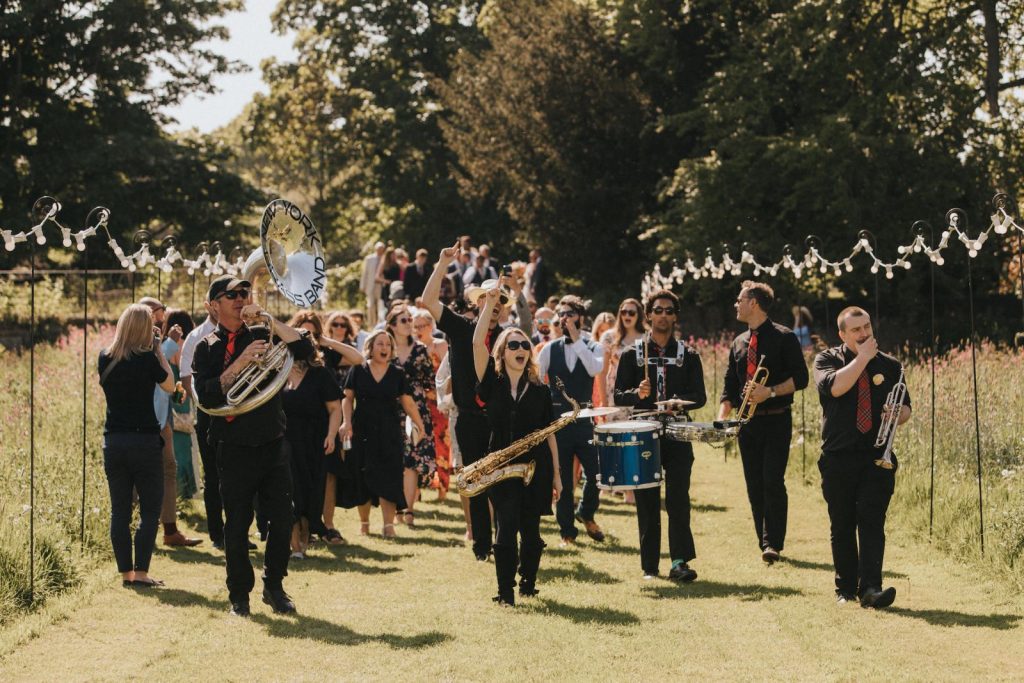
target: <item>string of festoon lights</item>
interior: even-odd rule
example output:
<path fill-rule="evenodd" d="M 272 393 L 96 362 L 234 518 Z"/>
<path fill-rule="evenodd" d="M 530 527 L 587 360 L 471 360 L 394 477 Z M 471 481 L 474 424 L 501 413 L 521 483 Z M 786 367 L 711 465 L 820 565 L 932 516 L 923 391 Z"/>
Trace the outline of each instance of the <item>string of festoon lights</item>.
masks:
<path fill-rule="evenodd" d="M 11 252 L 21 243 L 27 243 L 31 238 L 37 245 L 45 245 L 47 241 L 44 229 L 51 224 L 60 230 L 63 247 L 70 248 L 74 245 L 78 251 L 84 251 L 86 247 L 85 241 L 101 233 L 106 237 L 107 243 L 121 267 L 132 273 L 151 264 L 166 274 L 178 267 L 185 268 L 189 276 L 201 273 L 205 276 L 227 274 L 237 274 L 243 266 L 243 258 L 239 257 L 233 262 L 228 259 L 220 246 L 212 255 L 204 245 L 200 254 L 195 259 L 187 259 L 176 247 L 176 242 L 172 236 L 164 239 L 160 248 L 165 251 L 159 258 L 151 252 L 149 242 L 144 240 L 134 253 L 126 253 L 111 234 L 108 227 L 111 211 L 104 207 L 95 207 L 86 218 L 86 227 L 76 232 L 59 221 L 59 213 L 62 207 L 61 203 L 51 197 L 43 197 L 36 201 L 33 212 L 39 222 L 29 229 L 17 232 L 0 228 L 0 234 L 6 251 Z"/>
<path fill-rule="evenodd" d="M 926 240 L 926 233 L 931 229 L 925 221 L 919 221 L 914 224 L 915 238 L 908 244 L 897 246 L 898 257 L 887 263 L 876 252 L 872 234 L 865 230 L 860 231 L 848 255 L 835 261 L 821 254 L 821 240 L 815 236 L 809 236 L 806 241 L 806 251 L 802 257 L 796 258 L 790 245 L 785 245 L 781 259 L 767 263 L 755 256 L 745 244 L 739 259 L 735 259 L 726 251 L 717 263 L 709 248 L 703 263 L 699 265 L 689 258 L 682 264 L 674 263 L 671 271 L 665 275 L 658 264 L 643 278 L 642 291 L 644 297 L 660 289 L 671 289 L 673 284 L 682 284 L 688 276 L 695 281 L 702 278 L 723 279 L 726 275 L 741 276 L 745 266 L 751 266 L 754 277 L 765 275 L 776 277 L 780 271 L 790 271 L 797 280 L 815 268 L 822 274 L 842 275 L 853 271 L 853 259 L 860 253 L 866 254 L 871 260 L 870 272 L 874 275 L 884 271 L 886 279 L 892 279 L 897 269 L 909 270 L 911 266 L 910 257 L 915 254 L 925 254 L 934 265 L 942 266 L 945 262 L 942 252 L 950 247 L 953 236 L 966 249 L 970 258 L 976 258 L 992 234 L 1004 235 L 1013 230 L 1024 236 L 1024 228 L 1012 214 L 1007 194 L 998 193 L 993 200 L 994 209 L 987 227 L 974 238 L 966 232 L 966 214 L 960 209 L 952 209 L 946 213 L 946 227 L 942 232 L 937 246 L 931 247 Z"/>

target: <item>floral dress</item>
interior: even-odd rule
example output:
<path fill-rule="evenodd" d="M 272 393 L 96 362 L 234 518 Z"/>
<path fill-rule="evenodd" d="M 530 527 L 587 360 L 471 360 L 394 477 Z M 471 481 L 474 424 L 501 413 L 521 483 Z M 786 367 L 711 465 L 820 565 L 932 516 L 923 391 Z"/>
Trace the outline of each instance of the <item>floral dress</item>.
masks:
<path fill-rule="evenodd" d="M 449 421 L 446 415 L 440 411 L 437 401 L 428 399 L 433 427 L 433 433 L 435 453 L 436 473 L 431 486 L 441 492 L 447 492 L 450 486 L 451 458 L 449 427 Z M 435 377 L 443 359 L 431 351 L 431 357 L 434 375 Z"/>
<path fill-rule="evenodd" d="M 433 420 L 428 393 L 434 390 L 434 367 L 429 351 L 425 345 L 416 341 L 404 363 L 394 360 L 395 364 L 404 370 L 407 380 L 409 392 L 417 407 L 426 433 L 415 448 L 406 437 L 404 465 L 407 468 L 416 470 L 419 476 L 419 487 L 429 486 L 436 468 L 435 448 L 433 436 Z"/>

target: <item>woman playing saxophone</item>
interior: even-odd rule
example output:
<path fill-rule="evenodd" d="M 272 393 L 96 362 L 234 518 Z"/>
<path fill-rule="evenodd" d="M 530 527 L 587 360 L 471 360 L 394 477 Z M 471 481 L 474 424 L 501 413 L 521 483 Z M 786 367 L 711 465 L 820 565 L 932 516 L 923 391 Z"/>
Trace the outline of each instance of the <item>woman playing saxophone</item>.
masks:
<path fill-rule="evenodd" d="M 536 596 L 536 579 L 544 543 L 540 534 L 540 516 L 552 514 L 552 504 L 561 494 L 557 447 L 554 436 L 550 435 L 541 443 L 526 451 L 512 462 L 535 462 L 535 471 L 529 484 L 519 477 L 503 479 L 489 488 L 487 494 L 494 509 L 496 539 L 493 548 L 499 593 L 494 599 L 499 605 L 515 605 L 516 572 L 518 568 L 520 597 Z M 504 329 L 493 344 L 493 352 L 488 355 L 486 326 L 478 325 L 473 338 L 474 362 L 478 381 L 477 398 L 486 408 L 490 429 L 489 453 L 500 450 L 538 429 L 548 426 L 555 420 L 550 391 L 540 383 L 529 338 L 517 328 Z M 495 288 L 487 292 L 480 318 L 486 321 L 498 304 L 499 290 Z"/>

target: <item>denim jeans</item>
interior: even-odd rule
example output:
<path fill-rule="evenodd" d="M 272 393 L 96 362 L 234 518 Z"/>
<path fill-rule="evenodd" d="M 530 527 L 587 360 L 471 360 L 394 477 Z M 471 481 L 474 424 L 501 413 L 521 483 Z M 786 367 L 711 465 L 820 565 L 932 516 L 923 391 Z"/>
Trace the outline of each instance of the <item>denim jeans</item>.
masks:
<path fill-rule="evenodd" d="M 164 492 L 163 453 L 163 441 L 159 433 L 112 433 L 104 437 L 104 466 L 111 498 L 110 536 L 119 573 L 135 570 L 148 572 L 155 541 Z M 134 538 L 134 563 L 131 531 L 133 489 L 139 493 L 140 523 Z"/>

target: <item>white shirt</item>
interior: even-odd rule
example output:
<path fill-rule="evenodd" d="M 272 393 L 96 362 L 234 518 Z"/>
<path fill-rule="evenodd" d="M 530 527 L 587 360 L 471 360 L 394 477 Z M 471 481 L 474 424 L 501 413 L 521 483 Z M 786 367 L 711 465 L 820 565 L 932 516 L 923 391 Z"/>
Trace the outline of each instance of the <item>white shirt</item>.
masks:
<path fill-rule="evenodd" d="M 604 349 L 599 344 L 592 350 L 581 335 L 573 344 L 566 343 L 564 348 L 566 364 L 570 372 L 574 371 L 578 359 L 582 362 L 585 369 L 591 377 L 597 376 L 602 370 L 604 363 Z M 540 377 L 546 377 L 550 366 L 550 355 L 554 340 L 541 348 L 538 359 Z"/>
<path fill-rule="evenodd" d="M 202 324 L 191 331 L 185 339 L 182 348 L 179 363 L 179 372 L 182 379 L 192 376 L 193 372 L 192 366 L 195 350 L 199 342 L 205 337 L 216 330 L 216 326 L 208 316 Z"/>
<path fill-rule="evenodd" d="M 364 264 L 360 284 L 360 290 L 365 293 L 371 293 L 379 290 L 379 286 L 376 282 L 376 275 L 379 259 L 376 253 L 372 253 L 364 258 Z"/>
<path fill-rule="evenodd" d="M 356 335 L 354 342 L 357 350 L 362 354 L 364 350 L 365 341 L 369 335 L 365 330 L 360 330 Z M 383 329 L 382 325 L 379 329 Z"/>

